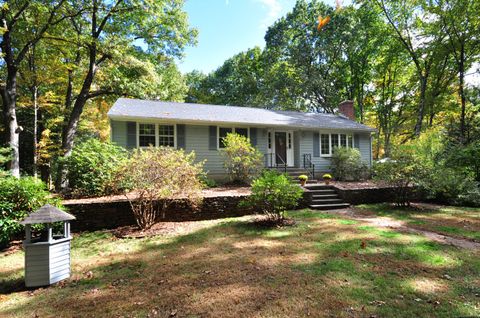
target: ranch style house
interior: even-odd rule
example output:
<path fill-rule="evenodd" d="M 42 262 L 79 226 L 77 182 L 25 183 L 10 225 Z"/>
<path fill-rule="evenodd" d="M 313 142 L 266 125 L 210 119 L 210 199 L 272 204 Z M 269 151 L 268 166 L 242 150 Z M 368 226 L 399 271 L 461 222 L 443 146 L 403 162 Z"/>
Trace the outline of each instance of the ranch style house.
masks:
<path fill-rule="evenodd" d="M 188 152 L 194 151 L 198 160 L 206 160 L 204 167 L 210 178 L 221 180 L 226 178 L 221 151 L 223 147 L 222 138 L 232 132 L 248 137 L 253 145 L 257 147 L 264 155 L 265 167 L 289 170 L 302 169 L 314 177 L 319 178 L 321 173 L 330 171 L 330 160 L 334 147 L 354 147 L 359 149 L 362 158 L 368 165 L 372 165 L 372 133 L 375 129 L 356 122 L 352 101 L 345 101 L 339 105 L 339 114 L 311 113 L 272 110 L 259 108 L 182 103 L 119 98 L 108 112 L 111 129 L 111 141 L 128 149 L 151 146 L 165 146 L 183 149 Z"/>

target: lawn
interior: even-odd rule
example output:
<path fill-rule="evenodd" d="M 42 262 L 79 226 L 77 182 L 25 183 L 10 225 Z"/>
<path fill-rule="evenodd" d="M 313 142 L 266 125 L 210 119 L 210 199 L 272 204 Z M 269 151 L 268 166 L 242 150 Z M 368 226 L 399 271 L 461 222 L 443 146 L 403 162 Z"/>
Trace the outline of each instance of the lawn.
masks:
<path fill-rule="evenodd" d="M 412 208 L 405 209 L 392 206 L 388 204 L 374 204 L 370 205 L 361 205 L 356 207 L 361 214 L 391 217 L 398 220 L 404 221 L 409 227 L 417 229 L 435 232 L 453 237 L 471 240 L 471 241 L 480 242 L 480 208 L 457 207 L 426 204 L 414 204 Z"/>
<path fill-rule="evenodd" d="M 305 210 L 289 213 L 297 222 L 297 226 L 274 229 L 261 228 L 251 222 L 251 217 L 227 219 L 219 223 L 205 223 L 204 227 L 189 234 L 133 239 L 119 239 L 106 232 L 85 233 L 74 238 L 72 257 L 73 276 L 70 280 L 52 287 L 30 291 L 22 289 L 23 252 L 19 251 L 8 255 L 0 254 L 1 285 L 0 290 L 0 316 L 13 317 L 94 317 L 306 317 L 451 317 L 480 315 L 480 251 L 437 244 L 420 235 L 396 232 L 390 229 L 376 227 L 350 217 Z"/>

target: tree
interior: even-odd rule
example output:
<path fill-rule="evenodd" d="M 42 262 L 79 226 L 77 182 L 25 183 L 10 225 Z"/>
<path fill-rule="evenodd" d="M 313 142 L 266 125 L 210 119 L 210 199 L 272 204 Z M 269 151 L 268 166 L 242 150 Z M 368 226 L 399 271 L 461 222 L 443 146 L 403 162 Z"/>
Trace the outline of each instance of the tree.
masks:
<path fill-rule="evenodd" d="M 428 18 L 422 6 L 422 2 L 406 0 L 402 1 L 386 0 L 374 0 L 381 10 L 389 24 L 395 32 L 396 38 L 408 54 L 415 67 L 417 77 L 419 84 L 419 96 L 416 121 L 413 135 L 418 137 L 422 131 L 422 127 L 425 115 L 427 103 L 427 91 L 431 74 L 432 67 L 442 49 L 441 43 L 445 37 L 443 33 L 433 27 L 428 22 Z"/>
<path fill-rule="evenodd" d="M 89 100 L 107 95 L 128 95 L 128 89 L 138 84 L 153 83 L 158 82 L 158 78 L 141 81 L 137 81 L 139 76 L 147 77 L 148 73 L 155 68 L 148 59 L 154 57 L 162 60 L 181 56 L 184 46 L 193 43 L 197 31 L 188 28 L 187 17 L 181 9 L 184 0 L 146 2 L 141 0 L 122 1 L 90 0 L 86 6 L 83 14 L 69 20 L 72 38 L 66 37 L 60 37 L 56 40 L 76 45 L 76 50 L 71 54 L 73 62 L 85 65 L 81 72 L 70 72 L 65 106 L 66 110 L 65 123 L 62 132 L 62 156 L 67 157 L 71 155 L 80 118 L 85 106 Z M 66 187 L 66 173 L 64 165 L 59 165 L 57 189 Z M 81 7 L 84 1 L 72 1 L 75 7 Z M 78 93 L 74 94 L 73 85 L 78 80 Z M 104 82 L 98 78 L 106 78 L 111 80 Z M 138 42 L 143 44 L 144 48 L 137 47 Z M 75 75 L 80 78 L 74 80 Z"/>
<path fill-rule="evenodd" d="M 77 15 L 80 11 L 71 13 L 64 11 L 66 0 L 53 1 L 46 3 L 43 1 L 24 1 L 4 2 L 1 6 L 0 19 L 2 23 L 2 32 L 0 46 L 4 63 L 3 68 L 3 79 L 0 85 L 0 94 L 2 99 L 4 120 L 8 131 L 7 136 L 8 145 L 12 148 L 12 154 L 10 168 L 12 176 L 16 177 L 20 177 L 19 133 L 24 129 L 18 125 L 16 112 L 17 90 L 17 78 L 20 65 L 27 57 L 29 50 L 37 44 L 45 35 L 50 28 L 62 22 L 67 18 Z"/>
<path fill-rule="evenodd" d="M 448 35 L 447 46 L 453 57 L 456 68 L 458 81 L 458 94 L 460 97 L 460 106 L 461 110 L 460 121 L 460 133 L 461 141 L 465 143 L 466 125 L 466 106 L 467 100 L 465 92 L 465 79 L 466 71 L 471 67 L 473 62 L 477 61 L 480 55 L 480 19 L 478 15 L 480 11 L 480 4 L 478 1 L 460 0 L 454 0 L 450 1 L 444 0 L 436 0 L 434 5 L 428 7 L 429 11 L 439 17 L 436 26 Z"/>

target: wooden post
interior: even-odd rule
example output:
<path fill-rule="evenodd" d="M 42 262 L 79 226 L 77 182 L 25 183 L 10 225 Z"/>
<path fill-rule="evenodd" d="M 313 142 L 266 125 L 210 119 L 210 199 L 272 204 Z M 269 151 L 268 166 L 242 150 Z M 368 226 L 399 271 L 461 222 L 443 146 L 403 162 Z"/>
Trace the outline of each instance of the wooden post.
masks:
<path fill-rule="evenodd" d="M 31 241 L 31 226 L 32 225 L 28 224 L 25 226 L 26 238 L 26 243 L 30 243 Z"/>
<path fill-rule="evenodd" d="M 53 230 L 51 224 L 49 224 L 51 223 L 47 224 L 48 238 L 48 242 L 52 242 L 53 240 Z"/>

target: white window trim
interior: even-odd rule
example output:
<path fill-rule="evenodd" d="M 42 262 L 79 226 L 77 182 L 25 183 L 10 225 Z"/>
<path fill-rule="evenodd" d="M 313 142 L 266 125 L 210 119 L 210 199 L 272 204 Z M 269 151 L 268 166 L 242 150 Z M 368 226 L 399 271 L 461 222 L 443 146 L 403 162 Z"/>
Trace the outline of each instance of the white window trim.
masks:
<path fill-rule="evenodd" d="M 136 144 L 137 148 L 142 148 L 144 149 L 149 148 L 144 146 L 140 147 L 139 142 L 140 136 L 139 132 L 139 128 L 140 124 L 151 124 L 155 125 L 155 147 L 159 147 L 159 126 L 162 125 L 169 126 L 173 126 L 174 128 L 174 136 L 173 134 L 174 140 L 174 146 L 173 148 L 177 149 L 177 126 L 176 124 L 168 123 L 162 123 L 150 122 L 146 121 L 148 122 L 136 122 Z"/>
<path fill-rule="evenodd" d="M 217 150 L 221 150 L 225 148 L 220 148 L 220 132 L 219 134 L 220 128 L 223 128 L 232 129 L 232 133 L 235 133 L 236 128 L 245 129 L 247 129 L 247 138 L 250 139 L 250 127 L 236 126 L 217 126 Z"/>
<path fill-rule="evenodd" d="M 320 157 L 331 157 L 333 154 L 333 149 L 335 146 L 340 147 L 341 143 L 341 139 L 340 135 L 346 135 L 346 148 L 350 148 L 349 144 L 348 143 L 348 136 L 352 136 L 352 144 L 351 148 L 355 148 L 355 142 L 354 138 L 355 138 L 353 133 L 343 133 L 345 132 L 335 133 L 319 132 L 320 135 L 319 142 Z M 321 135 L 329 135 L 329 153 L 327 154 L 322 154 L 322 140 Z M 332 135 L 338 135 L 338 144 L 333 146 L 332 141 Z"/>

